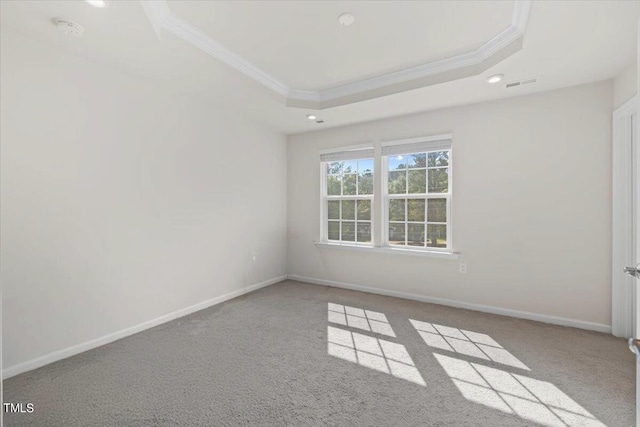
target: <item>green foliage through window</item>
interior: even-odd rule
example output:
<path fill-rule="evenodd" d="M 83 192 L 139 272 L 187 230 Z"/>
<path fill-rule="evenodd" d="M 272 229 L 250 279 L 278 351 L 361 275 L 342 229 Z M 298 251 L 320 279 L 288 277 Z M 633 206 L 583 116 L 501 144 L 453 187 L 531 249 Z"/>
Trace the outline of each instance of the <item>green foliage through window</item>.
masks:
<path fill-rule="evenodd" d="M 388 157 L 388 179 L 387 184 L 388 194 L 415 194 L 438 193 L 449 193 L 449 151 L 436 151 L 438 152 L 420 153 L 412 154 L 401 156 L 392 156 Z"/>
<path fill-rule="evenodd" d="M 450 150 L 443 151 L 425 152 L 402 155 L 388 156 L 387 161 L 388 170 L 387 191 L 389 196 L 406 194 L 408 198 L 400 198 L 390 197 L 388 203 L 388 241 L 390 245 L 447 248 L 447 201 L 445 197 L 435 198 L 431 195 L 449 193 L 449 162 Z"/>
<path fill-rule="evenodd" d="M 327 163 L 327 195 L 373 195 L 373 159 L 364 159 L 362 160 L 356 160 Z"/>
<path fill-rule="evenodd" d="M 373 194 L 374 181 L 373 168 L 374 164 L 373 159 L 354 160 L 326 163 L 326 186 L 327 196 L 339 196 L 339 199 L 331 199 L 326 201 L 327 217 L 327 240 L 336 241 L 367 243 L 372 243 L 371 224 L 371 200 L 359 198 L 363 196 L 369 196 Z"/>
<path fill-rule="evenodd" d="M 423 152 L 385 157 L 388 170 L 386 186 L 388 198 L 387 213 L 388 245 L 422 248 L 448 248 L 448 211 L 450 192 L 449 172 L 450 164 L 450 150 L 441 151 Z M 374 190 L 374 159 L 366 159 L 332 162 L 326 163 L 326 204 L 327 238 L 331 241 L 366 243 L 372 243 L 372 197 Z"/>

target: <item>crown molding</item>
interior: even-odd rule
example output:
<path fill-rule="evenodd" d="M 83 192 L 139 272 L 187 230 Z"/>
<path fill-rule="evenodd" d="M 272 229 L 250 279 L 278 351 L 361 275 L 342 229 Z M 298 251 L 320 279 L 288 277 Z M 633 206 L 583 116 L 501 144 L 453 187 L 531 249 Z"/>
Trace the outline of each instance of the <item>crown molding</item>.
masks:
<path fill-rule="evenodd" d="M 221 44 L 198 29 L 172 14 L 165 0 L 142 0 L 143 6 L 153 17 L 151 20 L 154 27 L 157 25 L 201 50 L 262 84 L 280 95 L 287 97 L 289 95 L 290 89 L 283 83 L 269 74 L 263 71 L 241 56 L 231 51 Z"/>
<path fill-rule="evenodd" d="M 528 21 L 529 14 L 531 5 L 531 0 L 527 0 L 525 1 L 516 1 L 514 7 L 514 11 L 512 17 L 512 21 L 511 25 L 522 33 L 525 31 Z"/>
<path fill-rule="evenodd" d="M 473 51 L 462 54 L 370 78 L 317 91 L 304 90 L 291 88 L 273 76 L 257 67 L 245 58 L 233 52 L 214 39 L 188 23 L 172 14 L 165 0 L 140 0 L 145 11 L 156 33 L 160 36 L 160 28 L 171 33 L 254 80 L 285 98 L 287 106 L 300 108 L 323 109 L 362 101 L 479 74 L 521 49 L 532 0 L 516 0 L 511 23 L 508 27 Z"/>

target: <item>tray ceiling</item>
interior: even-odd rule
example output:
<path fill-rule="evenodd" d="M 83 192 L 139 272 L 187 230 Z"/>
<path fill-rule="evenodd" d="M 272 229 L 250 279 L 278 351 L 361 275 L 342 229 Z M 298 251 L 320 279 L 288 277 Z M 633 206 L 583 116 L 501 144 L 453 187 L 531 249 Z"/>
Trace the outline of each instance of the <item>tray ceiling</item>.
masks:
<path fill-rule="evenodd" d="M 97 84 L 115 84 L 128 75 L 137 78 L 142 90 L 156 91 L 160 90 L 177 97 L 187 97 L 211 108 L 211 114 L 220 109 L 235 111 L 239 116 L 248 117 L 268 129 L 289 134 L 323 129 L 467 104 L 529 94 L 613 78 L 636 61 L 637 26 L 640 15 L 640 1 L 543 1 L 531 2 L 522 49 L 477 75 L 383 96 L 342 105 L 320 111 L 287 107 L 287 97 L 249 76 L 254 70 L 242 72 L 159 26 L 154 29 L 140 1 L 110 1 L 108 7 L 101 9 L 93 8 L 83 1 L 0 1 L 1 38 L 9 43 L 24 43 L 24 56 L 31 55 L 29 40 L 47 45 L 65 59 L 70 54 L 85 58 L 96 67 L 118 70 L 111 79 Z M 83 38 L 68 37 L 58 32 L 53 21 L 58 16 L 81 24 L 86 29 Z M 537 84 L 506 88 L 506 83 L 538 77 Z M 493 74 L 504 74 L 505 80 L 499 84 L 486 84 L 486 78 Z M 294 84 L 270 69 L 264 69 L 288 87 L 297 88 Z M 307 119 L 306 114 L 312 114 L 323 120 L 322 125 Z M 356 17 L 356 23 L 362 23 L 363 13 L 351 8 Z M 362 5 L 374 5 L 378 2 L 368 1 Z M 70 80 L 70 96 L 75 88 Z M 227 51 L 240 48 L 229 45 Z"/>
<path fill-rule="evenodd" d="M 502 2 L 385 2 L 364 4 L 359 2 L 208 2 L 155 0 L 142 2 L 154 28 L 161 38 L 163 31 L 168 31 L 262 84 L 285 98 L 288 106 L 321 109 L 343 105 L 454 80 L 479 74 L 520 50 L 530 7 L 530 1 Z M 337 15 L 346 11 L 356 14 L 356 23 L 349 27 L 341 27 L 337 22 Z"/>

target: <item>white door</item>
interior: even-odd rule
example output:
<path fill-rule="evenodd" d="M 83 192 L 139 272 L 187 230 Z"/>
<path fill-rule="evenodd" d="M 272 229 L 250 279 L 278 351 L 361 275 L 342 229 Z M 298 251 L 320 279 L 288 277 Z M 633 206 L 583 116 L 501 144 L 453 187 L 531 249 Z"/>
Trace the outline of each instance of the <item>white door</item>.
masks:
<path fill-rule="evenodd" d="M 624 271 L 636 278 L 633 296 L 633 334 L 629 341 L 630 348 L 636 356 L 636 426 L 640 426 L 640 290 L 638 289 L 640 285 L 640 273 L 638 269 L 640 260 L 640 138 L 637 137 L 637 132 L 640 128 L 640 109 L 640 96 L 636 95 L 636 113 L 632 125 L 632 142 L 635 139 L 636 144 L 632 144 L 632 159 L 633 191 L 632 191 L 634 202 L 632 205 L 634 209 L 632 233 L 631 234 L 635 241 L 635 260 L 636 266 L 626 266 Z M 638 18 L 636 35 L 637 45 L 637 53 L 636 60 L 638 65 L 640 65 L 640 18 Z M 636 76 L 637 88 L 640 88 L 640 72 L 636 72 Z"/>
<path fill-rule="evenodd" d="M 637 104 L 640 100 L 640 95 L 637 95 L 614 112 L 613 183 L 613 221 L 612 286 L 613 291 L 612 298 L 612 333 L 616 336 L 629 338 L 629 347 L 636 355 L 636 413 L 637 425 L 640 426 L 640 270 L 640 188 L 640 141 L 638 134 L 640 116 Z"/>

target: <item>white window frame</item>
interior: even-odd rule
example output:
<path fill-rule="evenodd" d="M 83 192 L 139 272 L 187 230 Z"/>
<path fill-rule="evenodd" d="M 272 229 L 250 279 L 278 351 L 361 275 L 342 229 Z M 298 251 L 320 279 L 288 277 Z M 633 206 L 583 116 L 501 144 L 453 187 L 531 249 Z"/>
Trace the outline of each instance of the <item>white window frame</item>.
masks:
<path fill-rule="evenodd" d="M 453 239 L 453 141 L 453 134 L 445 134 L 426 137 L 389 141 L 372 141 L 366 144 L 339 147 L 332 149 L 320 151 L 320 209 L 319 240 L 313 243 L 320 249 L 341 250 L 354 250 L 364 252 L 394 255 L 427 257 L 454 260 L 459 259 L 460 253 L 454 252 Z M 338 156 L 347 151 L 364 149 L 371 150 L 368 156 L 359 157 L 359 159 L 373 159 L 373 195 L 359 196 L 333 196 L 344 200 L 371 199 L 371 217 L 372 243 L 366 243 L 328 240 L 328 208 L 327 181 L 327 163 L 339 160 L 330 156 L 331 160 L 324 162 L 325 154 Z M 392 146 L 400 144 L 415 144 L 421 147 L 433 147 L 428 149 L 416 150 L 414 153 L 442 151 L 449 151 L 449 193 L 404 194 L 388 196 L 388 155 L 383 154 Z M 389 200 L 394 197 L 411 199 L 445 198 L 446 202 L 447 216 L 447 246 L 442 248 L 426 246 L 425 241 L 425 247 L 402 245 L 388 245 L 388 238 L 389 220 L 387 220 Z M 358 160 L 352 156 L 349 160 Z"/>
<path fill-rule="evenodd" d="M 388 180 L 389 172 L 388 165 L 389 155 L 381 155 L 382 188 L 382 233 L 381 237 L 383 247 L 398 250 L 426 252 L 452 252 L 453 233 L 452 224 L 453 167 L 453 147 L 451 142 L 449 148 L 418 149 L 414 152 L 406 155 L 434 152 L 449 151 L 448 170 L 448 193 L 428 193 L 428 162 L 426 167 L 427 181 L 426 193 L 414 194 L 416 193 L 394 194 L 388 194 Z M 425 200 L 425 211 L 428 211 L 428 199 L 446 199 L 446 219 L 447 241 L 446 247 L 440 247 L 426 246 L 426 242 L 428 234 L 428 217 L 425 221 L 425 247 L 405 245 L 389 245 L 389 202 L 393 199 L 412 199 Z M 414 144 L 418 145 L 424 143 L 447 140 L 452 141 L 452 135 L 448 134 L 428 137 L 416 138 L 385 142 L 383 146 Z M 407 240 L 408 226 L 411 222 L 405 220 L 405 243 Z M 405 205 L 405 218 L 409 207 Z M 407 179 L 407 189 L 409 183 Z"/>
<path fill-rule="evenodd" d="M 367 144 L 320 151 L 320 155 L 339 153 L 365 151 L 369 150 L 372 155 L 359 157 L 356 155 L 347 160 L 366 160 L 370 159 L 374 162 L 372 172 L 374 193 L 367 195 L 327 195 L 327 165 L 335 161 L 348 161 L 342 160 L 320 161 L 320 174 L 321 222 L 320 227 L 321 242 L 333 245 L 346 246 L 356 246 L 368 248 L 374 246 L 374 237 L 376 232 L 374 224 L 375 211 L 374 200 L 374 196 L 377 178 L 376 174 L 374 149 L 372 144 Z M 370 224 L 371 230 L 371 242 L 357 242 L 357 236 L 358 232 L 357 227 L 358 222 L 356 209 L 354 220 L 354 241 L 342 241 L 342 223 L 345 221 L 341 218 L 338 220 L 340 224 L 340 240 L 328 240 L 328 200 L 347 201 L 355 200 L 357 205 L 358 200 L 370 200 L 370 220 L 366 221 Z M 340 218 L 342 208 L 340 203 Z M 341 186 L 341 193 L 343 190 L 343 186 Z M 356 189 L 358 184 L 356 180 Z"/>

